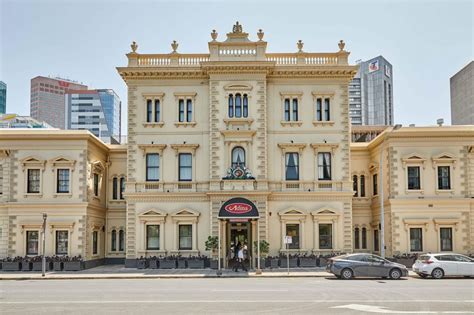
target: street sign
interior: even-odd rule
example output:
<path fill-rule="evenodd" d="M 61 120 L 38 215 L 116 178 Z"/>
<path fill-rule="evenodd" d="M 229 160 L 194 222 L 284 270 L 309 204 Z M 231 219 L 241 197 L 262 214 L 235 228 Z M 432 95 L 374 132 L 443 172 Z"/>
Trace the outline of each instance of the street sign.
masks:
<path fill-rule="evenodd" d="M 284 244 L 292 244 L 292 236 L 285 236 L 284 239 Z"/>

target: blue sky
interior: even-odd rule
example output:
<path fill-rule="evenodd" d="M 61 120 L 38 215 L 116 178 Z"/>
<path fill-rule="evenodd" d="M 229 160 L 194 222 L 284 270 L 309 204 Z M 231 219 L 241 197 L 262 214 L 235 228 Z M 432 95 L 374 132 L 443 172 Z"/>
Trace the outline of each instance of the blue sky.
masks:
<path fill-rule="evenodd" d="M 324 52 L 337 51 L 337 42 L 344 38 L 347 50 L 351 51 L 350 61 L 366 60 L 381 54 L 393 64 L 395 122 L 403 124 L 432 125 L 441 117 L 450 122 L 449 78 L 473 59 L 473 2 L 452 0 L 440 1 L 239 1 L 124 1 L 100 0 L 96 1 L 0 0 L 1 45 L 0 54 L 0 80 L 7 82 L 7 112 L 29 115 L 30 79 L 38 75 L 57 75 L 85 83 L 91 88 L 113 88 L 122 100 L 124 113 L 122 127 L 125 132 L 127 95 L 126 87 L 114 67 L 126 65 L 126 54 L 132 40 L 137 41 L 141 53 L 166 53 L 171 51 L 170 42 L 176 39 L 179 43 L 179 53 L 206 53 L 211 29 L 217 29 L 221 41 L 237 19 L 254 40 L 259 27 L 264 30 L 269 52 L 296 52 L 296 41 L 302 38 L 307 52 Z"/>

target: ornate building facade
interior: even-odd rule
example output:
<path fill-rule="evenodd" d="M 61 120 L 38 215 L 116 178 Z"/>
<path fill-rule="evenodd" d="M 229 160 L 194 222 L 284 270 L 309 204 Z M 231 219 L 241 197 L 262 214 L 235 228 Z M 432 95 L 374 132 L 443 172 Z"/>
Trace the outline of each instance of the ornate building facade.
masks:
<path fill-rule="evenodd" d="M 225 258 L 237 242 L 246 243 L 253 254 L 256 240 L 266 240 L 270 245 L 270 254 L 275 255 L 286 248 L 284 236 L 292 236 L 290 252 L 322 254 L 336 252 L 368 251 L 380 252 L 380 188 L 384 191 L 386 255 L 444 250 L 472 253 L 474 248 L 474 129 L 470 127 L 388 128 L 370 142 L 352 143 L 348 98 L 348 86 L 358 67 L 349 64 L 344 42 L 340 40 L 338 51 L 331 53 L 306 53 L 300 40 L 295 53 L 267 53 L 263 33 L 260 29 L 254 42 L 238 23 L 223 41 L 219 41 L 217 31 L 212 31 L 208 54 L 178 54 L 178 43 L 172 42 L 172 52 L 165 54 L 140 54 L 136 43 L 132 43 L 127 66 L 116 68 L 128 87 L 128 145 L 106 145 L 86 131 L 0 131 L 1 163 L 0 256 L 33 255 L 42 249 L 35 243 L 40 233 L 41 213 L 48 213 L 46 254 L 82 255 L 92 265 L 109 261 L 124 261 L 127 266 L 134 267 L 138 257 L 179 254 L 184 256 L 211 253 L 204 248 L 208 236 L 218 236 L 221 243 L 221 256 Z M 383 184 L 379 182 L 379 171 L 383 171 Z"/>

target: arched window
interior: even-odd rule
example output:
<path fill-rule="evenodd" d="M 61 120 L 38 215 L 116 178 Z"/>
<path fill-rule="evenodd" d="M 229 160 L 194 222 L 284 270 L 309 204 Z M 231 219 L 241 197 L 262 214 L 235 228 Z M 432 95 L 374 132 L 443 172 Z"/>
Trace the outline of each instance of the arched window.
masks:
<path fill-rule="evenodd" d="M 362 175 L 360 177 L 360 197 L 365 197 L 365 177 L 366 176 Z"/>
<path fill-rule="evenodd" d="M 241 147 L 235 147 L 232 151 L 232 166 L 233 168 L 239 165 L 244 167 L 245 165 L 245 150 Z"/>
<path fill-rule="evenodd" d="M 124 251 L 124 230 L 120 230 L 119 233 L 119 251 Z"/>
<path fill-rule="evenodd" d="M 116 245 L 117 235 L 115 228 L 113 231 L 112 229 L 111 238 L 111 251 L 116 251 L 117 249 Z"/>
<path fill-rule="evenodd" d="M 367 230 L 364 226 L 362 229 L 362 249 L 367 249 Z"/>
<path fill-rule="evenodd" d="M 229 106 L 228 110 L 228 114 L 229 118 L 233 118 L 234 116 L 234 103 L 233 94 L 230 94 L 228 100 L 228 104 Z"/>
<path fill-rule="evenodd" d="M 246 118 L 248 117 L 248 98 L 247 94 L 244 94 L 243 99 L 243 117 Z"/>
<path fill-rule="evenodd" d="M 359 229 L 358 227 L 354 229 L 354 247 L 355 249 L 359 249 L 360 247 L 360 240 Z"/>
<path fill-rule="evenodd" d="M 235 117 L 237 118 L 241 118 L 242 116 L 242 103 L 241 94 L 237 93 L 235 96 Z"/>
<path fill-rule="evenodd" d="M 354 197 L 357 197 L 358 195 L 358 177 L 357 175 L 353 175 L 353 185 Z"/>

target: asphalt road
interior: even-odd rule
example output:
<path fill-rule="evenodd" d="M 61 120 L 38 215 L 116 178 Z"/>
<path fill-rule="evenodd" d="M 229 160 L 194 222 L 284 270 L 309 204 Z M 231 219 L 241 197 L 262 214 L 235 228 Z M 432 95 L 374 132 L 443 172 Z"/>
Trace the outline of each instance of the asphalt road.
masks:
<path fill-rule="evenodd" d="M 265 314 L 359 314 L 382 313 L 405 314 L 474 314 L 474 279 L 446 279 L 438 280 L 411 278 L 395 281 L 358 279 L 346 281 L 329 278 L 287 278 L 183 279 L 84 280 L 46 280 L 0 281 L 0 314 L 142 314 L 173 314 L 178 313 L 193 314 L 252 313 Z"/>

